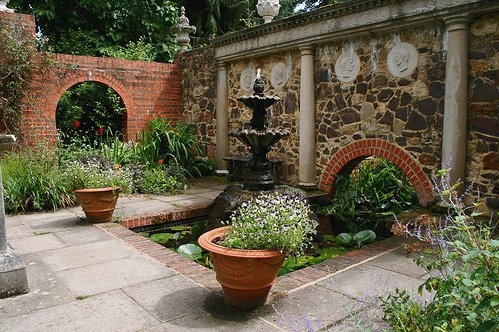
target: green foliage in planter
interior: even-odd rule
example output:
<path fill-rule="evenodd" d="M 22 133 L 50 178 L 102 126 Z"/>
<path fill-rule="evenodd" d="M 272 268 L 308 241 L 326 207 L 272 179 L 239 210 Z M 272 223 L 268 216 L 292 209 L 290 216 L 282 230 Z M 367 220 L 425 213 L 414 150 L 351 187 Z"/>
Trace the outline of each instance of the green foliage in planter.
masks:
<path fill-rule="evenodd" d="M 374 228 L 376 221 L 399 212 L 412 209 L 417 203 L 417 198 L 415 190 L 405 173 L 393 163 L 383 158 L 375 157 L 364 160 L 349 176 L 339 174 L 334 181 L 334 196 L 332 201 L 322 207 L 318 213 L 326 215 L 334 215 L 346 223 L 349 232 L 357 232 L 363 229 Z"/>
<path fill-rule="evenodd" d="M 242 204 L 232 213 L 227 223 L 231 225 L 230 231 L 220 240 L 220 245 L 238 249 L 251 249 L 278 250 L 289 256 L 296 256 L 303 255 L 306 248 L 310 247 L 313 237 L 316 233 L 317 222 L 314 218 L 307 201 L 295 193 L 280 193 L 276 191 L 264 192 Z"/>
<path fill-rule="evenodd" d="M 13 26 L 7 26 L 1 22 L 0 27 L 0 120 L 6 132 L 17 135 L 20 134 L 20 126 L 22 118 L 22 105 L 28 94 L 28 89 L 33 75 L 36 69 L 35 61 L 33 56 L 36 51 L 36 46 L 35 39 L 26 31 Z"/>
<path fill-rule="evenodd" d="M 464 197 L 457 194 L 456 187 L 460 184 L 451 184 L 447 171 L 441 171 L 439 180 L 435 181 L 435 188 L 444 205 L 448 207 L 447 214 L 442 218 L 425 215 L 418 217 L 413 223 L 396 225 L 394 232 L 404 236 L 408 235 L 419 240 L 419 246 L 412 246 L 408 249 L 419 252 L 420 256 L 415 259 L 416 263 L 426 269 L 430 276 L 417 290 L 421 293 L 425 290 L 432 292 L 433 296 L 429 302 L 423 304 L 409 296 L 407 292 L 399 290 L 382 299 L 382 304 L 385 314 L 384 318 L 398 331 L 499 331 L 499 241 L 494 231 L 498 225 L 492 218 L 481 220 L 481 214 L 477 212 L 478 202 L 468 207 L 464 202 Z"/>
<path fill-rule="evenodd" d="M 53 150 L 40 147 L 28 148 L 21 151 L 4 155 L 1 163 L 4 189 L 5 209 L 7 213 L 13 213 L 23 211 L 40 211 L 60 208 L 74 204 L 74 197 L 58 165 L 57 158 Z"/>
<path fill-rule="evenodd" d="M 77 189 L 92 188 L 115 187 L 121 187 L 122 193 L 131 193 L 133 182 L 132 176 L 128 170 L 121 167 L 120 165 L 114 164 L 110 161 L 103 158 L 98 158 L 94 157 L 86 160 L 77 160 L 71 161 L 63 165 L 64 169 L 63 177 L 71 190 Z"/>

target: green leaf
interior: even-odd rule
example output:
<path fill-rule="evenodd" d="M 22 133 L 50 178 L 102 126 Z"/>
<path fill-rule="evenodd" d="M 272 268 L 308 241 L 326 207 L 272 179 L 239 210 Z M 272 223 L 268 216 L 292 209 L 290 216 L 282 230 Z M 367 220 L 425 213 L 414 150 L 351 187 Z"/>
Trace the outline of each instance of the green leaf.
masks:
<path fill-rule="evenodd" d="M 495 248 L 499 247 L 499 240 L 492 239 L 490 240 L 489 240 L 487 244 L 491 247 Z"/>
<path fill-rule="evenodd" d="M 353 240 L 358 243 L 366 243 L 374 241 L 376 238 L 376 234 L 371 230 L 364 230 L 357 233 L 353 236 Z"/>
<path fill-rule="evenodd" d="M 475 331 L 478 332 L 492 332 L 497 331 L 497 330 L 499 327 L 499 322 L 496 320 L 493 319 L 486 321 L 481 324 L 477 327 Z"/>
<path fill-rule="evenodd" d="M 352 236 L 350 234 L 346 233 L 341 233 L 336 237 L 336 241 L 340 244 L 350 244 L 352 241 Z"/>
<path fill-rule="evenodd" d="M 171 233 L 156 233 L 158 234 L 154 234 L 149 238 L 155 242 L 160 244 L 164 244 L 168 242 L 169 240 L 173 239 L 173 234 Z"/>
<path fill-rule="evenodd" d="M 194 260 L 201 258 L 202 254 L 202 250 L 198 245 L 190 243 L 182 245 L 177 249 L 178 253 L 183 256 L 189 259 Z"/>

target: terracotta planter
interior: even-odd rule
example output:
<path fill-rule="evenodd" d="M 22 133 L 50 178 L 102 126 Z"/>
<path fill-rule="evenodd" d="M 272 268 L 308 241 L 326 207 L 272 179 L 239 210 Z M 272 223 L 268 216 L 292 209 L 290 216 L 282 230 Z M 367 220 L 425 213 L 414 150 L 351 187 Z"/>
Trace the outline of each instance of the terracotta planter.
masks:
<path fill-rule="evenodd" d="M 108 187 L 104 188 L 82 189 L 73 190 L 89 222 L 97 223 L 110 222 L 112 217 L 121 188 L 117 187 Z"/>
<path fill-rule="evenodd" d="M 213 240 L 221 237 L 230 227 L 230 226 L 215 229 L 205 233 L 198 239 L 199 245 L 206 250 L 210 252 L 210 259 L 214 267 L 217 281 L 221 284 L 224 292 L 226 302 L 235 307 L 242 308 L 255 308 L 265 304 L 268 294 L 277 277 L 277 274 L 284 261 L 284 255 L 278 251 L 266 250 L 249 250 L 233 249 L 214 244 Z"/>

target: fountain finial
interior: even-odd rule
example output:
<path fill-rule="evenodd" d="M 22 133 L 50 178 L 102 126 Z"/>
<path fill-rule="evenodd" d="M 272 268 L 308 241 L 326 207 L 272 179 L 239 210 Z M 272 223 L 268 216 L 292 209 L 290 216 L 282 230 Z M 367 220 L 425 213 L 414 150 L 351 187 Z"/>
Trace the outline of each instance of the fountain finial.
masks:
<path fill-rule="evenodd" d="M 263 80 L 261 77 L 261 70 L 259 67 L 257 70 L 256 77 L 254 81 L 254 87 L 253 85 L 254 95 L 256 95 L 263 96 L 264 86 Z"/>

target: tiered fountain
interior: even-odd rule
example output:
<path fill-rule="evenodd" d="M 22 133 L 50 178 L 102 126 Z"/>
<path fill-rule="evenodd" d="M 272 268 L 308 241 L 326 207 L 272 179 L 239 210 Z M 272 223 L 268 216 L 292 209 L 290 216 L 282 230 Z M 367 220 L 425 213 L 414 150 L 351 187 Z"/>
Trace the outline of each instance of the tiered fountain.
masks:
<path fill-rule="evenodd" d="M 289 135 L 289 130 L 271 129 L 268 128 L 267 114 L 267 109 L 280 99 L 274 96 L 265 96 L 263 93 L 264 89 L 264 85 L 260 70 L 258 69 L 253 88 L 255 94 L 248 96 L 243 96 L 236 99 L 254 111 L 250 123 L 250 129 L 245 129 L 240 131 L 235 130 L 230 133 L 230 136 L 235 137 L 249 148 L 252 158 L 248 161 L 244 175 L 244 180 L 243 184 L 234 184 L 227 186 L 225 190 L 216 198 L 209 208 L 209 220 L 207 228 L 211 229 L 222 226 L 222 221 L 227 220 L 233 210 L 237 209 L 243 202 L 247 201 L 256 196 L 262 191 L 274 190 L 284 193 L 292 193 L 296 197 L 301 197 L 305 200 L 307 195 L 301 190 L 284 185 L 276 185 L 271 173 L 271 166 L 266 154 L 270 151 L 272 145 L 278 142 L 282 138 Z"/>

